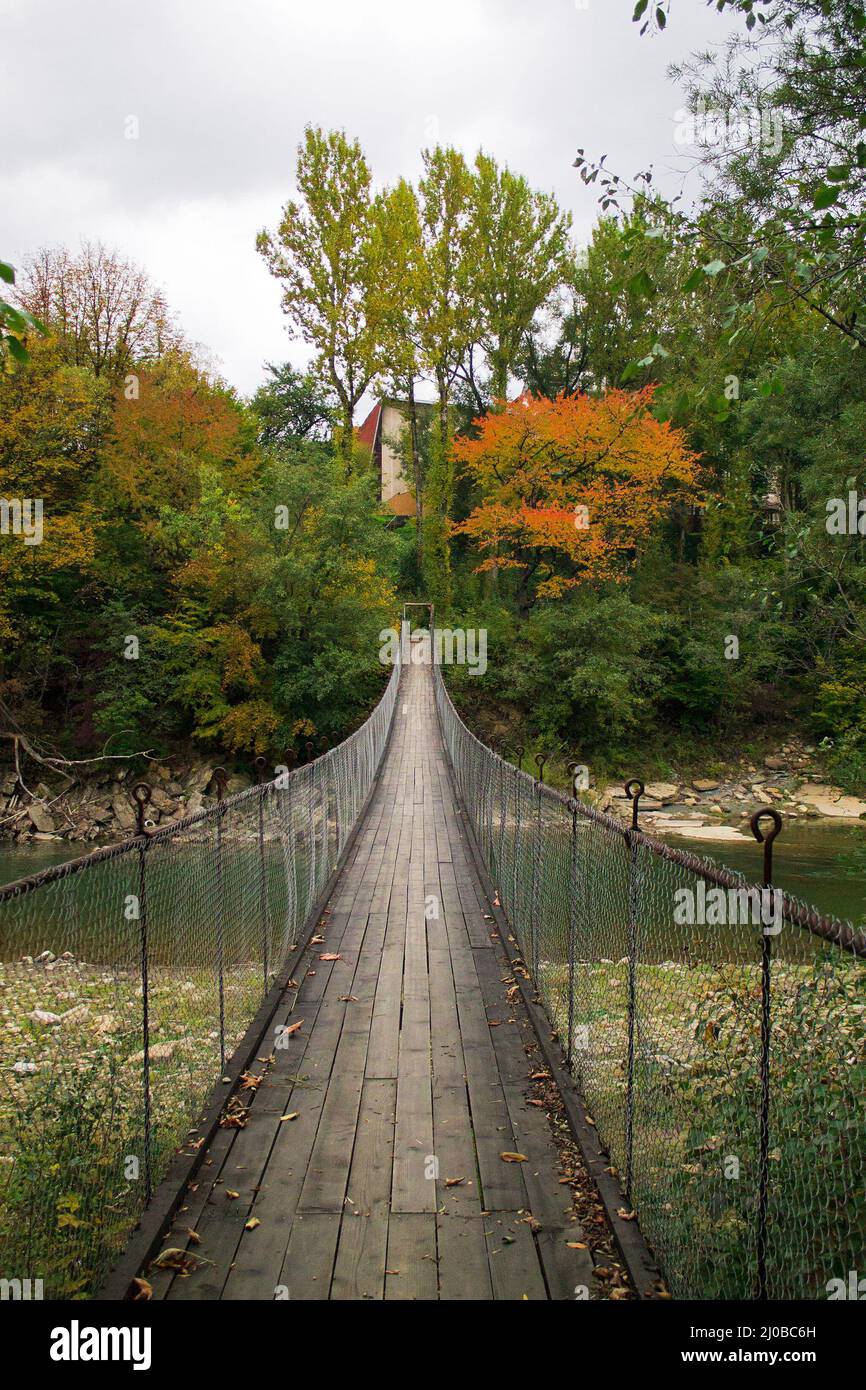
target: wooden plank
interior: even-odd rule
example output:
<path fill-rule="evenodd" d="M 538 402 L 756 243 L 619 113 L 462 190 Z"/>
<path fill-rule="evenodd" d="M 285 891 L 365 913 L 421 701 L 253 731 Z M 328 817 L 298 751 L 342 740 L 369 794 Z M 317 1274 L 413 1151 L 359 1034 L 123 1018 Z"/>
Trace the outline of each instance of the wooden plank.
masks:
<path fill-rule="evenodd" d="M 491 1219 L 478 1212 L 469 1216 L 448 1212 L 437 1217 L 439 1298 L 448 1301 L 473 1301 L 490 1300 L 493 1296 L 484 1225 Z"/>
<path fill-rule="evenodd" d="M 438 1296 L 436 1218 L 433 1213 L 392 1213 L 389 1224 L 385 1298 L 389 1301 L 437 1300 Z"/>
<path fill-rule="evenodd" d="M 340 1226 L 340 1216 L 334 1213 L 314 1212 L 298 1213 L 293 1223 L 287 1250 L 278 1281 L 279 1296 L 292 1301 L 323 1301 L 328 1299 Z M 253 1231 L 248 1238 L 252 1240 L 257 1233 Z"/>
<path fill-rule="evenodd" d="M 485 1224 L 485 1233 L 494 1298 L 498 1300 L 546 1300 L 547 1292 L 536 1245 L 531 1229 L 524 1216 L 517 1212 L 491 1214 Z"/>
<path fill-rule="evenodd" d="M 331 1299 L 382 1299 L 384 1291 L 396 1099 L 396 1082 L 390 1079 L 365 1080 L 359 1114 L 357 1135 L 349 1176 L 331 1292 Z"/>

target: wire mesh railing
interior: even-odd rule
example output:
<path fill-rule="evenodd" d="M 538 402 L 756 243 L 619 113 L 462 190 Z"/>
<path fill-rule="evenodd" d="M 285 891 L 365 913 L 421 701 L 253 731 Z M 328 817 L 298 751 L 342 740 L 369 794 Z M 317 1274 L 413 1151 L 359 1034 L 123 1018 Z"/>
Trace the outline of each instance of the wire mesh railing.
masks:
<path fill-rule="evenodd" d="M 760 885 L 641 833 L 635 798 L 633 828 L 545 785 L 482 744 L 461 721 L 435 667 L 436 700 L 443 737 L 475 837 L 527 971 L 561 1040 L 571 1072 L 619 1178 L 627 1207 L 634 1210 L 675 1297 L 805 1299 L 847 1297 L 866 1273 L 866 933 L 803 904 L 765 881 Z"/>
<path fill-rule="evenodd" d="M 0 889 L 0 1278 L 15 1296 L 35 1289 L 48 1298 L 80 1298 L 96 1288 L 220 1079 L 229 1060 L 303 931 L 343 851 L 380 766 L 390 730 L 400 677 L 399 659 L 384 694 L 368 720 L 348 739 L 317 759 L 187 817 L 150 830 L 145 826 L 146 788 L 136 787 L 140 831 L 135 837 Z"/>

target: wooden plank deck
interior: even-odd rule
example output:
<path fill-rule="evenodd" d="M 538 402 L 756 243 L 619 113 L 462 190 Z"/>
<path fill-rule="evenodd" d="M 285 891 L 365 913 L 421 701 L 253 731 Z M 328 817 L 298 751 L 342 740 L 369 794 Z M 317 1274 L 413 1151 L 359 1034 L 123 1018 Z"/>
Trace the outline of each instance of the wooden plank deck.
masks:
<path fill-rule="evenodd" d="M 590 1255 L 568 1244 L 580 1241 L 545 1114 L 525 1104 L 530 1067 L 521 1037 L 529 1026 L 520 1002 L 506 996 L 510 971 L 463 835 L 439 733 L 429 668 L 406 670 L 395 716 L 395 728 L 376 795 L 324 916 L 323 941 L 310 948 L 296 988 L 288 990 L 273 1025 L 301 1024 L 257 1069 L 263 1074 L 244 1129 L 220 1129 L 167 1239 L 209 1261 L 190 1277 L 152 1270 L 153 1296 L 174 1299 L 371 1299 L 375 1300 L 574 1299 L 577 1286 L 592 1287 Z M 526 1163 L 503 1162 L 502 1152 L 524 1153 Z"/>

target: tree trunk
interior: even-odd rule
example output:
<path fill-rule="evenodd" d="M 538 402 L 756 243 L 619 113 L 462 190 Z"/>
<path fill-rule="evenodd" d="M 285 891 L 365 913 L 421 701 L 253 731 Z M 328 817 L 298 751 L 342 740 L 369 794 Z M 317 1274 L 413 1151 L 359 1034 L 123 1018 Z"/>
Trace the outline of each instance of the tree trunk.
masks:
<path fill-rule="evenodd" d="M 343 419 L 340 431 L 339 447 L 338 451 L 343 460 L 347 479 L 351 475 L 353 462 L 354 436 L 354 407 L 349 401 L 343 404 Z"/>
<path fill-rule="evenodd" d="M 414 384 L 414 379 L 410 375 L 408 387 L 409 421 L 411 461 L 415 492 L 416 510 L 416 562 L 419 576 L 421 575 L 423 559 L 422 524 L 423 510 L 421 467 L 418 443 L 418 426 Z"/>

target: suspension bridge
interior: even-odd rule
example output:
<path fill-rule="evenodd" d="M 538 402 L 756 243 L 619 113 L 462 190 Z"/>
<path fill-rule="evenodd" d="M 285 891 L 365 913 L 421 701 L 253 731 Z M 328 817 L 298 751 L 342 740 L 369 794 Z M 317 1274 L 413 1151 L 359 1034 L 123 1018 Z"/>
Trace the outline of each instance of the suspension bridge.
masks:
<path fill-rule="evenodd" d="M 176 823 L 147 827 L 147 788 L 138 789 L 139 832 L 127 842 L 0 889 L 1 984 L 33 1026 L 1 1034 L 0 1130 L 6 1155 L 0 1245 L 10 1277 L 47 1279 L 51 1296 L 201 1300 L 505 1300 L 617 1297 L 819 1297 L 826 1281 L 861 1262 L 864 1243 L 864 934 L 771 888 L 773 829 L 765 833 L 765 885 L 778 896 L 772 935 L 745 922 L 729 932 L 697 934 L 672 922 L 676 890 L 701 883 L 735 894 L 747 886 L 739 876 L 654 841 L 639 830 L 637 782 L 630 828 L 548 787 L 479 742 L 457 716 L 437 666 L 397 664 L 380 705 L 357 733 L 322 757 Z M 50 1014 L 44 1000 L 63 997 L 67 1012 Z"/>

